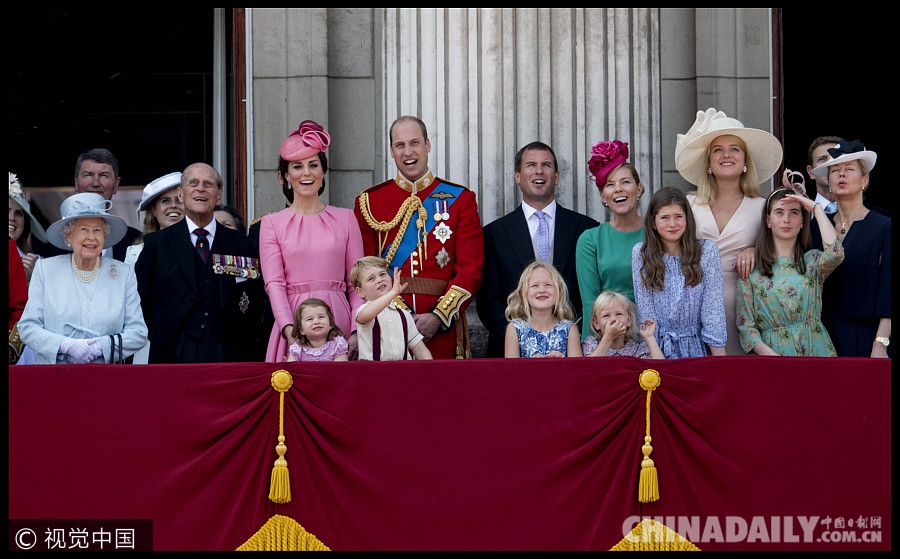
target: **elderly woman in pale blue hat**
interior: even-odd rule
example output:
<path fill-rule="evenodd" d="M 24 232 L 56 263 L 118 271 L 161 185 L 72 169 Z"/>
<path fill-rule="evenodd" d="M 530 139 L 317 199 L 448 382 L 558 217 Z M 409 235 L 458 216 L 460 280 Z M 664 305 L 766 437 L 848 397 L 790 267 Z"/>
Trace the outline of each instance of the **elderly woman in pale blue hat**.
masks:
<path fill-rule="evenodd" d="M 46 236 L 44 228 L 32 213 L 29 201 L 27 200 L 21 183 L 16 174 L 9 172 L 9 237 L 15 241 L 26 272 L 26 277 L 30 281 L 35 262 L 39 257 L 37 246 L 33 246 L 32 238 L 42 243 L 46 242 Z"/>
<path fill-rule="evenodd" d="M 39 260 L 36 264 L 29 288 L 29 299 L 19 323 L 19 333 L 23 342 L 35 351 L 37 364 L 67 363 L 74 364 L 96 362 L 123 362 L 147 343 L 147 328 L 143 318 L 134 271 L 130 265 L 102 256 L 103 249 L 112 246 L 124 237 L 127 227 L 123 219 L 109 213 L 112 202 L 95 193 L 78 193 L 64 200 L 60 207 L 61 218 L 47 229 L 48 242 L 69 253 Z"/>

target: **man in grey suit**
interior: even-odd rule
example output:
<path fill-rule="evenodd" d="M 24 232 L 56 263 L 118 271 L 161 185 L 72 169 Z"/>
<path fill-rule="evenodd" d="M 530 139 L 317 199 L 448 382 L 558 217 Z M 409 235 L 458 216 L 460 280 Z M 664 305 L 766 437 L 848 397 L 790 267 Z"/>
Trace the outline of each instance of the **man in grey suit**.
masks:
<path fill-rule="evenodd" d="M 145 236 L 143 249 L 134 266 L 145 321 L 149 330 L 150 348 L 149 363 L 193 363 L 253 361 L 252 342 L 256 337 L 260 321 L 256 316 L 264 302 L 258 262 L 258 247 L 246 235 L 217 223 L 214 218 L 215 206 L 221 202 L 223 185 L 222 177 L 212 166 L 195 162 L 184 170 L 178 191 L 185 208 L 185 217 L 181 222 Z"/>
<path fill-rule="evenodd" d="M 477 314 L 489 333 L 487 357 L 504 357 L 504 341 L 507 324 L 505 313 L 508 295 L 516 289 L 521 273 L 528 264 L 538 259 L 551 262 L 565 279 L 576 320 L 580 318 L 580 296 L 575 267 L 575 247 L 581 233 L 600 224 L 594 219 L 561 206 L 556 201 L 555 194 L 559 173 L 556 155 L 549 145 L 539 141 L 530 143 L 519 150 L 515 158 L 515 180 L 522 192 L 523 202 L 519 207 L 484 227 L 484 242 L 485 246 L 482 282 L 476 297 Z M 542 220 L 549 230 L 549 239 L 542 241 L 541 232 Z M 539 254 L 548 248 L 549 252 L 546 256 Z"/>

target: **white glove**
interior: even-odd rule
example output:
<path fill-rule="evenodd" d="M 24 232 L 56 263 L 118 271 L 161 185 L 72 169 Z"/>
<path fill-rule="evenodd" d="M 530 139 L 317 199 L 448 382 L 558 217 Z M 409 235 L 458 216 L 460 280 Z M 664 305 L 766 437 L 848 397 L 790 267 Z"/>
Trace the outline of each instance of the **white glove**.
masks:
<path fill-rule="evenodd" d="M 59 352 L 65 354 L 68 363 L 73 364 L 82 364 L 91 362 L 102 354 L 102 350 L 98 338 L 88 339 L 74 339 L 66 337 L 60 345 Z"/>

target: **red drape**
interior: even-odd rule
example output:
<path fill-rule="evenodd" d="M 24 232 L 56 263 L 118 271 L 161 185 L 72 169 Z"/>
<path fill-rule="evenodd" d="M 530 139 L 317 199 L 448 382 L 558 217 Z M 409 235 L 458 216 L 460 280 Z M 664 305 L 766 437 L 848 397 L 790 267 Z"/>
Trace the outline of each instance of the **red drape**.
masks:
<path fill-rule="evenodd" d="M 15 366 L 9 369 L 9 519 L 152 518 L 156 550 L 233 550 L 247 540 L 274 514 L 289 516 L 333 550 L 607 550 L 620 541 L 636 517 L 653 517 L 675 530 L 692 517 L 706 531 L 731 519 L 769 518 L 769 532 L 753 540 L 725 541 L 712 532 L 692 541 L 703 550 L 874 550 L 891 548 L 891 382 L 889 361 L 855 358 L 718 357 L 662 361 L 615 357 L 554 360 L 483 359 L 464 361 L 309 363 L 274 364 Z M 879 518 L 881 542 L 780 541 L 771 524 L 783 525 L 785 517 Z M 282 367 L 292 373 L 294 386 L 286 393 L 284 425 L 292 502 L 277 506 L 267 499 L 279 428 L 279 399 L 270 382 L 272 372 Z M 645 504 L 638 503 L 638 482 L 646 422 L 646 393 L 638 384 L 639 373 L 650 367 L 660 372 L 661 386 L 652 394 L 650 424 L 661 500 Z M 793 533 L 803 535 L 795 519 Z"/>

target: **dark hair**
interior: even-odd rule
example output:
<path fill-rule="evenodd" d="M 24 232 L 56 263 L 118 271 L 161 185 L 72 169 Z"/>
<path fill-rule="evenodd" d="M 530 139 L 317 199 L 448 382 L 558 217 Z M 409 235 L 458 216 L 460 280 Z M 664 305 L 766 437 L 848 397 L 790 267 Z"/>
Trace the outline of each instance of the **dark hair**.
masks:
<path fill-rule="evenodd" d="M 22 212 L 24 215 L 24 223 L 21 234 L 15 241 L 17 246 L 25 253 L 34 252 L 31 241 L 31 221 L 23 207 Z"/>
<path fill-rule="evenodd" d="M 300 303 L 295 311 L 294 316 L 294 332 L 297 333 L 297 339 L 300 344 L 305 346 L 309 345 L 309 341 L 306 335 L 299 333 L 301 329 L 301 318 L 303 309 L 311 307 L 321 307 L 325 308 L 331 327 L 325 341 L 330 341 L 334 339 L 338 336 L 343 336 L 343 332 L 336 324 L 335 319 L 329 305 L 323 300 L 316 298 L 309 298 Z"/>
<path fill-rule="evenodd" d="M 96 148 L 83 152 L 77 159 L 75 167 L 75 177 L 77 177 L 84 161 L 89 160 L 104 164 L 109 164 L 112 168 L 115 178 L 119 178 L 119 164 L 115 155 L 107 149 L 103 148 Z"/>
<path fill-rule="evenodd" d="M 224 211 L 230 214 L 234 219 L 238 229 L 240 231 L 246 235 L 247 231 L 244 220 L 240 214 L 237 209 L 230 205 L 224 205 L 220 204 L 216 205 L 214 211 Z"/>
<path fill-rule="evenodd" d="M 278 167 L 278 171 L 282 179 L 282 188 L 283 194 L 289 205 L 293 203 L 293 190 L 289 186 L 289 182 L 287 178 L 288 168 L 290 162 L 279 155 Z M 319 160 L 322 166 L 323 173 L 327 173 L 328 169 L 327 157 L 324 152 L 318 152 Z M 323 176 L 322 184 L 317 193 L 320 197 L 323 193 L 326 185 L 325 179 Z"/>
<path fill-rule="evenodd" d="M 539 141 L 534 141 L 521 148 L 517 153 L 515 157 L 515 172 L 521 172 L 522 160 L 525 151 L 530 150 L 547 151 L 553 156 L 554 170 L 558 172 L 558 163 L 556 155 L 553 149 L 548 145 Z"/>
<path fill-rule="evenodd" d="M 661 208 L 670 205 L 677 205 L 684 211 L 686 220 L 686 229 L 680 240 L 681 253 L 680 257 L 681 269 L 685 279 L 685 287 L 698 286 L 704 277 L 701 265 L 702 247 L 696 235 L 696 224 L 687 196 L 681 189 L 669 186 L 661 188 L 652 195 L 644 223 L 645 240 L 640 250 L 643 262 L 641 268 L 641 279 L 647 288 L 653 290 L 663 290 L 665 286 L 665 265 L 663 258 L 665 250 L 655 225 L 655 219 Z"/>
<path fill-rule="evenodd" d="M 776 203 L 794 191 L 785 187 L 775 190 L 769 195 L 763 208 L 761 219 L 760 228 L 755 247 L 757 263 L 756 267 L 760 274 L 767 277 L 773 277 L 773 265 L 777 258 L 772 230 L 767 223 L 767 219 Z M 794 266 L 801 275 L 806 274 L 806 264 L 804 255 L 813 245 L 810 230 L 811 213 L 807 211 L 801 204 L 801 211 L 803 218 L 802 228 L 794 244 Z"/>
<path fill-rule="evenodd" d="M 815 162 L 813 161 L 815 148 L 827 143 L 833 143 L 838 144 L 844 140 L 842 137 L 830 135 L 819 136 L 813 140 L 808 149 L 808 165 L 815 166 Z"/>
<path fill-rule="evenodd" d="M 405 115 L 397 118 L 392 124 L 389 130 L 389 145 L 393 144 L 392 134 L 395 126 L 400 123 L 409 121 L 414 122 L 419 125 L 425 140 L 428 140 L 428 135 L 427 128 L 424 122 L 419 118 L 415 116 L 409 115 Z"/>

